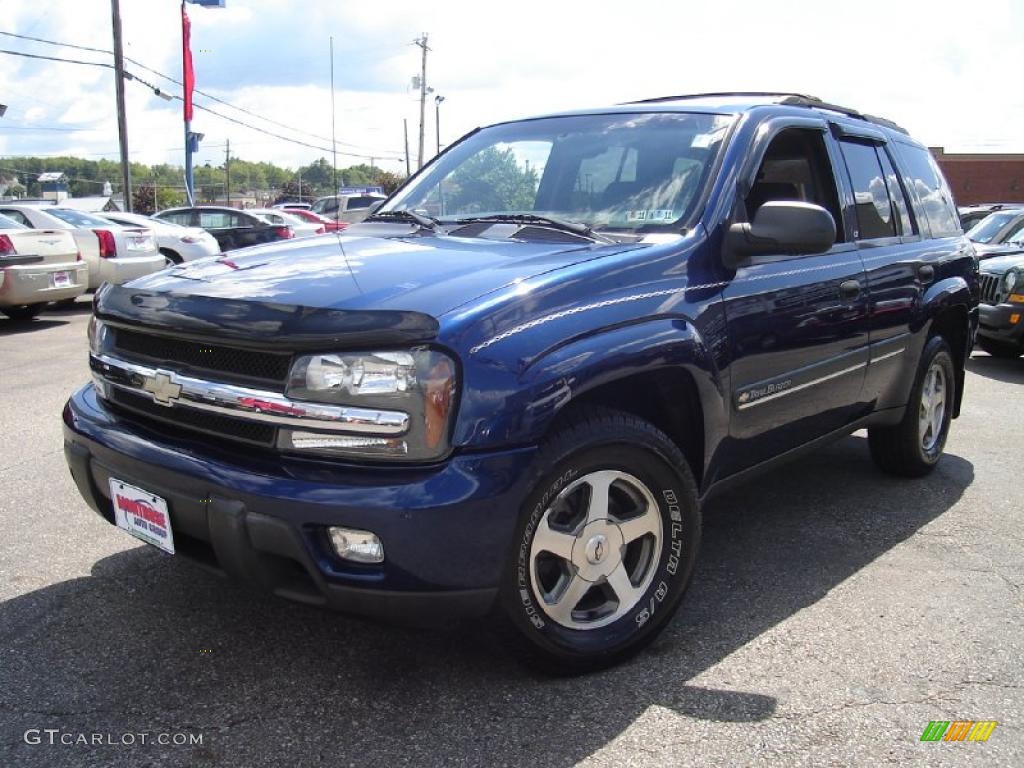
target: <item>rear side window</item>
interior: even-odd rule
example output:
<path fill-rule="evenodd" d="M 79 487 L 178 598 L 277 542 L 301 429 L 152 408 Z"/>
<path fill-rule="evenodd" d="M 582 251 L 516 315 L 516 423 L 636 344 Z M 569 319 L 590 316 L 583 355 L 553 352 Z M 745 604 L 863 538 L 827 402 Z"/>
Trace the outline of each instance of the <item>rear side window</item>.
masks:
<path fill-rule="evenodd" d="M 379 197 L 365 196 L 348 198 L 346 210 L 360 209 L 369 207 L 374 203 L 384 199 Z"/>
<path fill-rule="evenodd" d="M 889 195 L 897 215 L 898 231 L 900 235 L 909 235 L 916 234 L 912 221 L 905 192 L 897 174 L 885 148 L 879 146 L 876 150 L 881 161 L 887 184 Z"/>
<path fill-rule="evenodd" d="M 934 159 L 928 151 L 920 147 L 900 143 L 899 151 L 906 165 L 908 173 L 908 181 L 916 193 L 919 203 L 918 218 L 927 220 L 933 237 L 947 237 L 959 235 L 961 230 L 951 192 Z"/>
<path fill-rule="evenodd" d="M 32 228 L 32 225 L 26 216 L 21 212 L 17 210 L 6 210 L 6 209 L 1 212 L 6 216 L 18 223 L 28 228 Z"/>
<path fill-rule="evenodd" d="M 857 226 L 854 239 L 863 240 L 896 237 L 896 223 L 883 171 L 874 144 L 845 141 L 839 142 L 850 176 L 854 194 Z"/>
<path fill-rule="evenodd" d="M 200 214 L 200 227 L 207 229 L 227 228 L 232 226 L 230 215 L 227 213 L 219 211 L 202 211 Z"/>

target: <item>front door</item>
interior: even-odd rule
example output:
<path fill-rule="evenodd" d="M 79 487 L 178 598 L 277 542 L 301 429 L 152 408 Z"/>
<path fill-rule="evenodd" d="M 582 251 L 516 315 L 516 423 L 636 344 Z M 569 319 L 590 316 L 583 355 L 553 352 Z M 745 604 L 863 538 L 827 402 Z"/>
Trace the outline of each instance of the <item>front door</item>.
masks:
<path fill-rule="evenodd" d="M 769 143 L 743 203 L 751 220 L 759 206 L 770 200 L 794 200 L 814 203 L 830 210 L 837 225 L 837 242 L 827 253 L 809 256 L 761 256 L 740 267 L 722 294 L 729 328 L 731 409 L 728 460 L 732 472 L 750 467 L 847 425 L 862 414 L 861 396 L 868 354 L 868 295 L 863 263 L 845 227 L 835 174 L 826 123 L 819 126 L 779 127 Z"/>

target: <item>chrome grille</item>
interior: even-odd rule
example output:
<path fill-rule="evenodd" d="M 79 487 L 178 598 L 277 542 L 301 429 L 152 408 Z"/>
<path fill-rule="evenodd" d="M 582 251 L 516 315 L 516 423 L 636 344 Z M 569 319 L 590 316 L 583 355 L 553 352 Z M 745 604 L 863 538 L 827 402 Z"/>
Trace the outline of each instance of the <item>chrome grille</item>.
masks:
<path fill-rule="evenodd" d="M 164 367 L 203 371 L 220 374 L 217 378 L 249 381 L 275 385 L 275 389 L 282 387 L 287 379 L 291 357 L 289 353 L 273 353 L 204 343 L 119 328 L 114 333 L 114 348 L 127 358 L 157 363 Z"/>
<path fill-rule="evenodd" d="M 982 273 L 980 276 L 981 296 L 981 302 L 987 304 L 993 305 L 999 303 L 1000 283 L 1002 280 L 1002 276 L 996 276 Z"/>

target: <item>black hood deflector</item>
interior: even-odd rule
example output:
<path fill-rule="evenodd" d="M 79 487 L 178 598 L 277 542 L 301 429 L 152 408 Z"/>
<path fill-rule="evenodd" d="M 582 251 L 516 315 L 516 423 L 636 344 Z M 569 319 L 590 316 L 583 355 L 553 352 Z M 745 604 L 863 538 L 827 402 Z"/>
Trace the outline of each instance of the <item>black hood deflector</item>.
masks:
<path fill-rule="evenodd" d="M 406 345 L 435 339 L 439 329 L 438 320 L 424 313 L 392 310 L 350 310 L 310 307 L 254 301 L 148 291 L 106 284 L 94 296 L 94 311 L 96 316 L 111 323 L 149 329 L 156 333 L 264 350 L 300 351 L 371 345 Z"/>

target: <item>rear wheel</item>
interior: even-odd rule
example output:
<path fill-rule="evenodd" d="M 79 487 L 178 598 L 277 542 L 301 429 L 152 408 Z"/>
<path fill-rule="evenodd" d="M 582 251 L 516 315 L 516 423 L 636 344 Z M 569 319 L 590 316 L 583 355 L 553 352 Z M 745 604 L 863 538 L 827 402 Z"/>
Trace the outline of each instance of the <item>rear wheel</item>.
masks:
<path fill-rule="evenodd" d="M 27 322 L 32 320 L 40 314 L 45 307 L 45 304 L 40 303 L 38 304 L 22 305 L 0 308 L 1 312 L 14 322 Z"/>
<path fill-rule="evenodd" d="M 922 354 L 910 399 L 903 419 L 898 425 L 869 428 L 869 445 L 872 457 L 881 469 L 892 474 L 909 477 L 919 477 L 930 473 L 941 456 L 948 435 L 956 393 L 955 367 L 949 345 L 942 337 L 932 337 L 927 343 Z"/>
<path fill-rule="evenodd" d="M 993 357 L 1005 359 L 1013 359 L 1021 356 L 1024 352 L 1024 345 L 1007 342 L 988 338 L 979 335 L 977 338 L 978 345 L 986 352 Z"/>
<path fill-rule="evenodd" d="M 512 556 L 503 578 L 500 603 L 507 635 L 528 660 L 548 672 L 570 674 L 606 667 L 635 654 L 654 639 L 675 612 L 689 582 L 698 547 L 700 528 L 696 486 L 685 460 L 676 445 L 652 425 L 629 414 L 588 407 L 565 421 L 544 446 L 537 460 L 537 478 L 521 512 Z"/>

